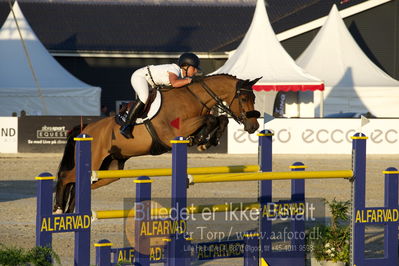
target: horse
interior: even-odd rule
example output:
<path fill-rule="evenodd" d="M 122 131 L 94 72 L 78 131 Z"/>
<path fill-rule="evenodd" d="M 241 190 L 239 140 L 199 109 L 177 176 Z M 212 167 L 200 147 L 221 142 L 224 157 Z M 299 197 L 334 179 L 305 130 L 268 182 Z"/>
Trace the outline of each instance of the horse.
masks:
<path fill-rule="evenodd" d="M 211 127 L 203 127 L 210 117 L 210 110 L 216 106 L 222 110 L 244 126 L 244 130 L 251 134 L 255 132 L 259 127 L 257 119 L 260 115 L 259 111 L 254 110 L 255 96 L 251 87 L 260 79 L 250 80 L 243 80 L 229 74 L 218 74 L 194 79 L 190 84 L 179 88 L 167 89 L 161 89 L 162 104 L 156 116 L 142 124 L 137 124 L 133 130 L 134 139 L 127 139 L 120 134 L 118 125 L 113 117 L 108 117 L 89 124 L 82 129 L 77 126 L 69 134 L 62 159 L 58 169 L 55 200 L 53 212 L 58 214 L 66 212 L 73 212 L 75 204 L 75 153 L 75 143 L 74 138 L 81 133 L 93 137 L 92 146 L 92 170 L 122 170 L 127 159 L 132 157 L 152 154 L 156 155 L 164 153 L 171 149 L 170 140 L 182 136 L 197 142 L 202 144 L 205 136 L 216 129 Z M 119 180 L 115 179 L 101 179 L 91 184 L 91 188 L 95 189 Z M 170 124 L 176 120 L 180 122 L 178 126 Z"/>

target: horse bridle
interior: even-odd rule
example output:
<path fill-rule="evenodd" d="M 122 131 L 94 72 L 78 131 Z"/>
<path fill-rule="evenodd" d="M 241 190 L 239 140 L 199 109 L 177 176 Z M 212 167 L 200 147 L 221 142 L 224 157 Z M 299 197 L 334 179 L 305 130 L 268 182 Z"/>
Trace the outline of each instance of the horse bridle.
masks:
<path fill-rule="evenodd" d="M 240 124 L 243 123 L 246 119 L 254 117 L 254 118 L 258 118 L 260 117 L 260 113 L 258 111 L 254 110 L 246 112 L 244 112 L 241 99 L 238 97 L 242 94 L 249 94 L 253 93 L 252 89 L 242 88 L 240 87 L 236 88 L 236 92 L 229 105 L 224 104 L 224 103 L 203 80 L 200 80 L 199 83 L 212 98 L 216 103 L 216 107 L 232 117 L 236 122 Z M 239 104 L 240 116 L 238 116 L 231 110 L 231 106 L 236 99 L 238 99 Z M 209 109 L 205 104 L 200 101 L 203 105 L 204 106 Z M 190 92 L 198 98 L 195 94 L 192 93 L 190 89 L 189 90 Z"/>
<path fill-rule="evenodd" d="M 256 98 L 251 87 L 250 89 L 244 88 L 238 88 L 236 92 L 236 94 L 229 106 L 230 107 L 234 100 L 237 99 L 238 99 L 239 106 L 239 110 L 241 110 L 241 116 L 243 119 L 244 120 L 250 118 L 259 118 L 260 116 L 260 112 L 255 110 L 244 112 L 244 110 L 242 106 L 242 100 L 240 99 L 240 95 L 243 94 L 247 94 L 253 97 L 253 99 Z"/>

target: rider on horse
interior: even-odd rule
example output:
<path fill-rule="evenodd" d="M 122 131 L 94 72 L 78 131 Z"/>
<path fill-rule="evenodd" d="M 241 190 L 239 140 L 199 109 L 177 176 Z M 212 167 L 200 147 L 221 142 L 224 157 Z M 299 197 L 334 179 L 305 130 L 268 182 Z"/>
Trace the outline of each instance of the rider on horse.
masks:
<path fill-rule="evenodd" d="M 160 86 L 164 86 L 181 87 L 191 83 L 192 79 L 191 77 L 195 75 L 199 68 L 200 60 L 194 53 L 184 53 L 179 57 L 178 64 L 151 65 L 138 69 L 132 74 L 131 81 L 132 86 L 138 97 L 137 102 L 130 107 L 125 124 L 121 126 L 120 133 L 127 138 L 133 138 L 132 131 L 136 120 L 142 112 L 149 97 L 149 85 L 153 88 Z"/>

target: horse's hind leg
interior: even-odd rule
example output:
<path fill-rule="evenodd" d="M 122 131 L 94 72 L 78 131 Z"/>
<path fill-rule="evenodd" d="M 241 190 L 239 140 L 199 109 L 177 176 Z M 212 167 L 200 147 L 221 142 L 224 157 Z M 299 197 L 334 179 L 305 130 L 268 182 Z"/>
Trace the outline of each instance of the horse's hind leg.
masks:
<path fill-rule="evenodd" d="M 75 193 L 76 171 L 75 167 L 70 170 L 61 171 L 59 174 L 57 183 L 56 188 L 55 202 L 53 210 L 54 214 L 61 214 L 67 212 L 69 213 L 74 211 L 75 205 Z M 95 162 L 93 167 L 96 167 Z"/>
<path fill-rule="evenodd" d="M 121 160 L 113 159 L 111 156 L 111 155 L 104 159 L 103 163 L 100 168 L 100 170 L 121 170 L 125 167 L 124 166 L 126 160 L 122 159 Z M 110 179 L 101 179 L 93 183 L 91 186 L 92 189 L 96 189 L 114 182 L 120 179 L 118 178 L 114 178 Z"/>
<path fill-rule="evenodd" d="M 56 189 L 55 200 L 53 210 L 54 213 L 61 214 L 63 211 L 65 206 L 63 205 L 63 201 L 65 189 L 65 186 L 63 186 L 62 181 L 59 179 L 58 178 L 56 185 Z"/>
<path fill-rule="evenodd" d="M 61 172 L 58 178 L 57 184 L 56 185 L 56 189 L 55 202 L 53 210 L 56 214 L 60 214 L 64 212 L 67 208 L 68 199 L 70 199 L 74 197 L 70 194 L 73 189 L 76 178 L 75 177 L 75 167 L 74 169 L 66 171 Z"/>
<path fill-rule="evenodd" d="M 65 206 L 64 208 L 66 213 L 73 213 L 75 208 L 75 198 L 76 200 L 75 193 L 75 187 L 76 187 L 75 183 L 70 183 L 66 185 L 65 195 L 66 199 Z"/>
<path fill-rule="evenodd" d="M 55 203 L 53 211 L 57 214 L 60 214 L 66 212 L 73 212 L 75 207 L 75 184 L 76 178 L 75 173 L 76 169 L 74 168 L 71 170 L 65 171 L 60 173 L 56 187 L 56 192 Z M 117 169 L 123 169 L 125 160 L 120 160 L 120 161 L 112 159 L 110 156 L 106 156 L 104 160 L 102 160 L 101 166 L 97 167 L 94 163 L 93 169 L 99 168 L 100 170 Z M 109 184 L 118 180 L 118 178 L 113 179 L 101 179 L 91 185 L 92 189 L 98 188 L 105 185 Z"/>

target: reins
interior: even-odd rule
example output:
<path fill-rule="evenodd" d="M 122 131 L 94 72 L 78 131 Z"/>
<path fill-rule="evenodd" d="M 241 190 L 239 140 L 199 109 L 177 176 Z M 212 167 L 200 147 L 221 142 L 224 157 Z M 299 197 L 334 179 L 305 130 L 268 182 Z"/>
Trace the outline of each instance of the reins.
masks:
<path fill-rule="evenodd" d="M 193 97 L 197 99 L 201 104 L 204 107 L 202 108 L 200 113 L 202 114 L 202 111 L 204 108 L 208 110 L 209 111 L 212 109 L 208 107 L 196 94 L 192 92 L 192 91 L 187 84 L 185 87 Z"/>

